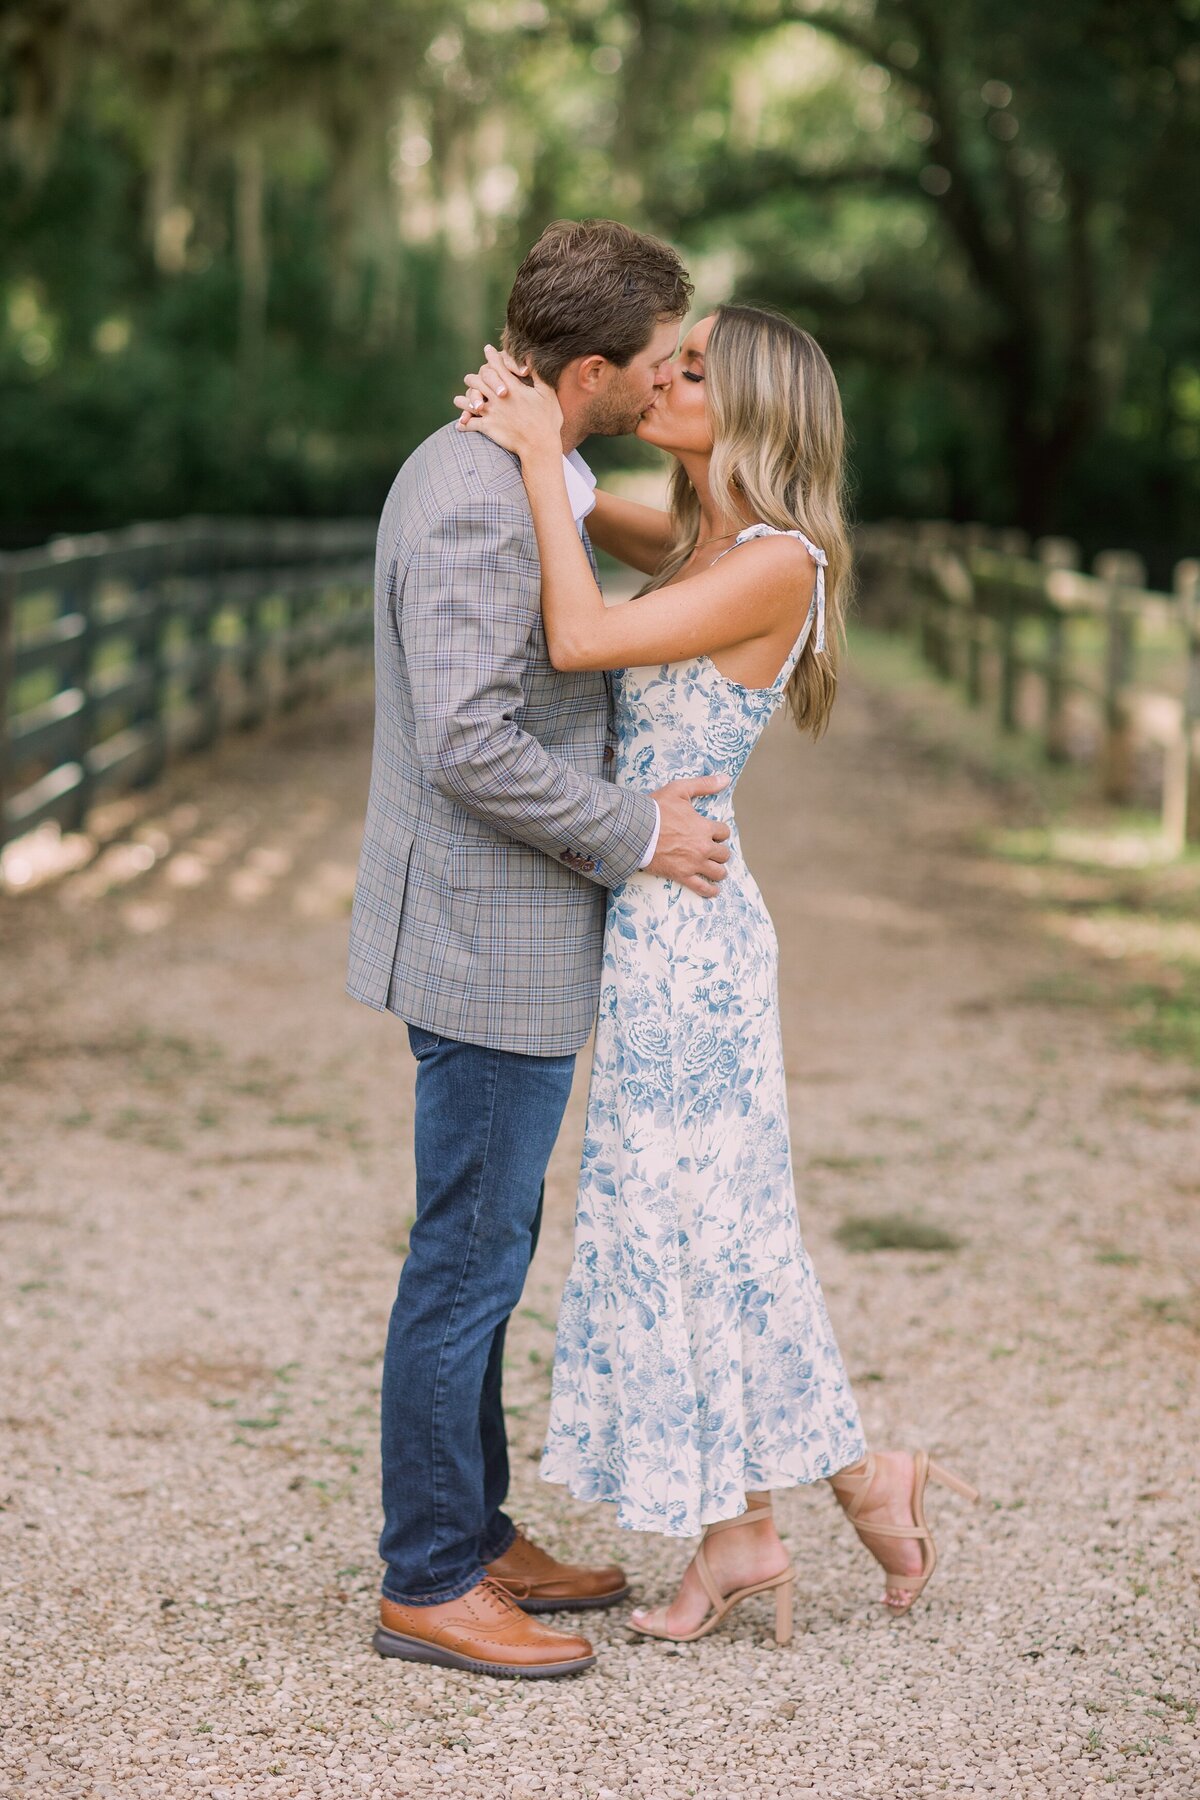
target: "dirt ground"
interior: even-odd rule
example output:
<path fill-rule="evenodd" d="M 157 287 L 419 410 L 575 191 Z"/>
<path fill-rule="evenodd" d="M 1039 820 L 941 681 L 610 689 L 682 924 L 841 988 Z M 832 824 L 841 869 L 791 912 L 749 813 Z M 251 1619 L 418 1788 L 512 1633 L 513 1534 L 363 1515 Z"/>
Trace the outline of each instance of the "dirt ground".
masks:
<path fill-rule="evenodd" d="M 589 1619 L 601 1662 L 571 1682 L 516 1684 L 381 1661 L 369 1649 L 378 1570 L 376 1414 L 381 1347 L 412 1206 L 410 1062 L 401 1026 L 342 997 L 345 939 L 370 752 L 370 697 L 359 688 L 173 773 L 120 843 L 60 883 L 0 901 L 2 1468 L 0 1479 L 1 1793 L 24 1796 L 404 1796 L 416 1800 L 734 1800 L 963 1795 L 1180 1797 L 1197 1794 L 1196 1261 L 1200 1158 L 1195 1073 L 1120 1044 L 1098 1013 L 1039 1000 L 1073 957 L 973 844 L 1003 800 L 919 754 L 882 696 L 851 678 L 820 747 L 774 726 L 738 792 L 744 841 L 778 925 L 800 1215 L 874 1442 L 931 1448 L 983 1488 L 980 1507 L 929 1491 L 941 1566 L 913 1616 L 887 1617 L 874 1567 L 824 1490 L 785 1493 L 777 1508 L 798 1566 L 796 1640 L 776 1650 L 766 1600 L 686 1650 L 631 1639 L 618 1611 Z M 548 1225 L 509 1344 L 516 1515 L 552 1548 L 626 1563 L 640 1597 L 664 1595 L 683 1560 L 680 1546 L 618 1531 L 604 1507 L 579 1508 L 537 1478 L 557 1293 L 566 1268 L 587 1059 L 550 1176 Z M 955 1248 L 855 1250 L 837 1233 L 881 1213 L 942 1230 Z"/>

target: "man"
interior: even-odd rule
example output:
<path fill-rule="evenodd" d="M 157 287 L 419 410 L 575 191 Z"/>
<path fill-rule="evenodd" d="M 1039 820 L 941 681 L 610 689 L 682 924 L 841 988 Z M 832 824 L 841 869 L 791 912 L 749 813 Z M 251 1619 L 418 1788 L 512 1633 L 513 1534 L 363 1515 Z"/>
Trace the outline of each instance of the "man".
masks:
<path fill-rule="evenodd" d="M 613 1605 L 629 1591 L 622 1571 L 562 1564 L 516 1531 L 502 1509 L 509 1481 L 500 1373 L 507 1320 L 520 1296 L 539 1228 L 543 1179 L 571 1086 L 575 1055 L 592 1027 L 599 989 L 605 892 L 641 867 L 707 894 L 724 873 L 729 828 L 699 816 L 690 799 L 724 785 L 721 777 L 675 783 L 651 795 L 613 786 L 609 687 L 604 674 L 555 672 L 541 630 L 537 544 L 517 460 L 487 439 L 449 425 L 422 444 L 401 469 L 383 511 L 376 558 L 376 723 L 370 796 L 351 927 L 349 993 L 406 1021 L 416 1063 L 417 1214 L 389 1328 L 382 1387 L 384 1584 L 375 1646 L 382 1654 L 502 1675 L 550 1676 L 575 1672 L 595 1661 L 589 1640 L 542 1625 L 539 1612 Z M 568 482 L 581 534 L 595 483 L 575 448 L 587 435 L 631 432 L 668 372 L 692 286 L 670 247 L 607 220 L 551 225 L 520 266 L 508 304 L 505 345 L 557 388 Z"/>

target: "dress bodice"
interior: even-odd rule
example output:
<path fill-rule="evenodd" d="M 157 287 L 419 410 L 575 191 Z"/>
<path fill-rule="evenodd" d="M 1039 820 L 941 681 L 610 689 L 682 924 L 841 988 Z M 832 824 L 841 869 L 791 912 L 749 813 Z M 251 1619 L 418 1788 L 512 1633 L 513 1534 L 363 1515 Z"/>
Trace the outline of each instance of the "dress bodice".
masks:
<path fill-rule="evenodd" d="M 616 671 L 613 678 L 618 780 L 646 791 L 680 778 L 719 773 L 730 775 L 730 786 L 717 795 L 702 798 L 696 805 L 710 817 L 731 817 L 733 788 L 765 726 L 783 701 L 789 679 L 814 629 L 817 654 L 825 649 L 824 553 L 799 531 L 781 532 L 766 524 L 755 524 L 740 533 L 723 557 L 743 543 L 764 535 L 791 535 L 803 541 L 817 566 L 815 589 L 803 627 L 775 681 L 769 687 L 748 687 L 722 674 L 707 654 L 685 661 Z"/>

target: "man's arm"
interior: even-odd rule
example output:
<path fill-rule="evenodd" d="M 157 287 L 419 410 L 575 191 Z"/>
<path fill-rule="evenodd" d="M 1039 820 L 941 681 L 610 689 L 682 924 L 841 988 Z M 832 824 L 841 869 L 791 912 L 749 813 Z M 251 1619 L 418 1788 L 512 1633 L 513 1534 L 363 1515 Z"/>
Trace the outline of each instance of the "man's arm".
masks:
<path fill-rule="evenodd" d="M 462 505 L 436 523 L 419 543 L 405 576 L 397 623 L 412 689 L 418 755 L 425 773 L 438 790 L 490 825 L 570 865 L 607 888 L 625 880 L 641 866 L 658 820 L 651 796 L 585 776 L 557 758 L 514 721 L 525 700 L 523 685 L 530 637 L 539 626 L 540 568 L 529 518 L 499 497 L 484 497 Z"/>

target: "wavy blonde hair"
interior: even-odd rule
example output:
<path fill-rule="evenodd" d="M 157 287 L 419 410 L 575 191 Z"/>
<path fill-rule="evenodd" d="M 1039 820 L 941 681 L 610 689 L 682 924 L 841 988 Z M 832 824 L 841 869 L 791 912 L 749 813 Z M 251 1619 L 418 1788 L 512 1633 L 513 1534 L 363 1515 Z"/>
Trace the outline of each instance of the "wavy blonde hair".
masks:
<path fill-rule="evenodd" d="M 706 404 L 714 438 L 709 477 L 713 499 L 734 519 L 748 510 L 753 520 L 784 529 L 798 528 L 826 553 L 826 653 L 816 654 L 814 629 L 789 680 L 786 699 L 798 727 L 818 738 L 827 726 L 836 691 L 837 670 L 845 637 L 844 617 L 852 585 L 852 558 L 845 517 L 845 433 L 839 390 L 828 360 L 811 335 L 774 311 L 745 305 L 718 306 L 704 357 Z M 695 548 L 701 519 L 698 496 L 681 464 L 671 478 L 669 502 L 674 531 L 672 546 L 644 592 L 663 586 L 685 564 Z"/>

